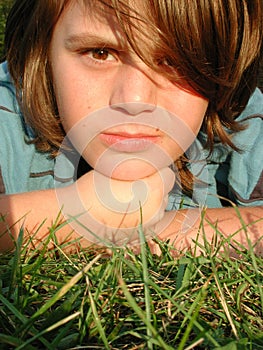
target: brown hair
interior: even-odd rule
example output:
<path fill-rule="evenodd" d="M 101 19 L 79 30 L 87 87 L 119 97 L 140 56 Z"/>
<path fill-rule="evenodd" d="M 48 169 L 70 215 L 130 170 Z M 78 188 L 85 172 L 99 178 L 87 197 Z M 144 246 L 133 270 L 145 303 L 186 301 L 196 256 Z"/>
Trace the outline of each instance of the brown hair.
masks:
<path fill-rule="evenodd" d="M 212 150 L 215 137 L 219 137 L 220 141 L 234 147 L 224 127 L 234 132 L 241 129 L 235 119 L 245 107 L 256 86 L 259 62 L 262 52 L 263 15 L 262 0 L 158 0 L 143 0 L 144 11 L 137 12 L 129 6 L 129 0 L 81 0 L 87 3 L 94 1 L 113 10 L 131 46 L 144 62 L 155 70 L 160 71 L 160 62 L 165 59 L 173 69 L 162 72 L 172 80 L 179 83 L 181 78 L 194 90 L 210 101 L 203 127 L 208 136 L 208 144 Z M 54 151 L 58 149 L 65 135 L 61 126 L 52 85 L 52 77 L 49 62 L 49 48 L 54 28 L 62 13 L 73 0 L 17 0 L 10 13 L 6 28 L 6 55 L 10 72 L 21 100 L 21 108 L 27 121 L 36 132 L 36 146 L 43 151 Z M 149 44 L 149 50 L 142 50 L 134 35 L 134 31 L 140 30 L 140 21 L 146 24 L 148 30 L 143 32 Z M 135 16 L 139 21 L 132 21 Z"/>

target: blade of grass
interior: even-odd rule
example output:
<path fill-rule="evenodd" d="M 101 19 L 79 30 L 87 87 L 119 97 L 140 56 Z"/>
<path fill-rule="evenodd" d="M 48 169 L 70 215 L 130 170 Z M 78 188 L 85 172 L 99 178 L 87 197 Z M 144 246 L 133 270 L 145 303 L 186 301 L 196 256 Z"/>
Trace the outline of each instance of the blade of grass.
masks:
<path fill-rule="evenodd" d="M 49 327 L 40 332 L 16 348 L 16 350 L 28 349 L 28 345 L 37 339 L 41 337 L 45 334 L 50 332 L 55 329 L 67 323 L 76 318 L 80 315 L 80 312 L 77 312 L 61 320 Z"/>
<path fill-rule="evenodd" d="M 97 255 L 95 258 L 80 271 L 74 276 L 50 299 L 34 314 L 32 315 L 32 319 L 34 319 L 40 316 L 59 300 L 82 278 L 88 271 L 101 257 L 101 255 Z"/>
<path fill-rule="evenodd" d="M 152 325 L 153 324 L 149 323 L 147 318 L 144 312 L 139 306 L 129 291 L 124 281 L 120 276 L 119 278 L 119 283 L 126 298 L 130 305 L 138 316 L 148 328 L 150 328 L 151 333 L 154 337 L 154 340 L 152 337 L 151 341 L 165 350 L 175 350 L 167 344 L 165 342 L 161 337 L 158 332 Z"/>
<path fill-rule="evenodd" d="M 143 280 L 144 286 L 145 306 L 146 312 L 147 323 L 150 324 L 152 323 L 151 306 L 151 296 L 149 288 L 149 279 L 148 268 L 146 252 L 146 244 L 145 237 L 143 231 L 142 226 L 140 223 L 138 230 L 139 234 L 141 251 L 142 265 Z M 147 327 L 147 336 L 151 339 L 153 335 L 151 329 L 152 328 Z M 151 350 L 153 349 L 153 344 L 149 341 L 147 344 L 148 349 Z"/>
<path fill-rule="evenodd" d="M 27 318 L 19 312 L 15 306 L 6 298 L 1 294 L 0 295 L 0 300 L 3 304 L 3 305 L 9 309 L 12 313 L 21 323 L 25 324 L 27 322 Z"/>
<path fill-rule="evenodd" d="M 212 268 L 214 273 L 214 277 L 220 296 L 219 294 L 220 301 L 227 318 L 229 322 L 236 339 L 239 339 L 237 330 L 235 325 L 232 319 L 227 303 L 225 299 L 224 295 L 219 279 L 216 268 L 213 262 L 213 259 L 211 259 Z"/>
<path fill-rule="evenodd" d="M 95 258 L 80 271 L 74 276 L 52 297 L 33 314 L 30 319 L 27 320 L 27 321 L 21 329 L 21 331 L 24 330 L 29 329 L 35 320 L 36 319 L 42 315 L 47 311 L 69 291 L 87 272 L 101 257 L 101 255 L 97 255 Z"/>
<path fill-rule="evenodd" d="M 18 346 L 22 344 L 22 340 L 15 337 L 9 336 L 4 334 L 0 334 L 0 346 L 3 345 L 9 345 L 13 347 L 15 347 L 16 350 Z M 31 346 L 28 346 L 27 350 L 36 350 L 36 348 Z M 7 347 L 4 348 L 7 349 Z M 2 349 L 4 349 L 3 347 Z"/>
<path fill-rule="evenodd" d="M 9 286 L 8 299 L 10 298 L 13 292 L 16 285 L 18 270 L 20 266 L 21 250 L 23 241 L 24 231 L 23 227 L 21 227 L 19 233 L 17 240 L 15 243 L 15 249 L 12 261 L 12 267 L 10 277 L 10 282 Z"/>
<path fill-rule="evenodd" d="M 196 321 L 199 314 L 200 308 L 202 307 L 202 303 L 203 303 L 206 297 L 207 293 L 207 289 L 209 282 L 208 280 L 205 285 L 202 288 L 195 301 L 195 307 L 193 315 L 192 313 L 188 316 L 189 322 L 181 340 L 179 345 L 178 346 L 177 350 L 183 350 L 188 339 L 189 339 L 190 333 Z"/>
<path fill-rule="evenodd" d="M 171 304 L 175 306 L 177 311 L 180 312 L 188 319 L 190 313 L 185 310 L 184 309 L 183 305 L 176 303 L 176 302 L 173 297 L 173 296 L 168 295 L 164 290 L 150 280 L 149 282 L 151 286 L 157 290 L 158 290 L 158 293 L 163 296 L 168 300 L 172 303 Z M 205 334 L 208 340 L 215 346 L 219 347 L 221 345 L 208 333 Z M 196 321 L 195 320 L 194 325 L 203 333 L 205 333 L 205 330 L 201 324 Z M 193 305 L 191 310 L 194 309 Z"/>
<path fill-rule="evenodd" d="M 101 323 L 100 320 L 97 310 L 96 305 L 91 292 L 88 289 L 88 294 L 91 306 L 92 312 L 94 317 L 93 319 L 96 325 L 101 338 L 104 344 L 106 350 L 111 350 L 111 348 L 107 340 L 107 338 Z"/>

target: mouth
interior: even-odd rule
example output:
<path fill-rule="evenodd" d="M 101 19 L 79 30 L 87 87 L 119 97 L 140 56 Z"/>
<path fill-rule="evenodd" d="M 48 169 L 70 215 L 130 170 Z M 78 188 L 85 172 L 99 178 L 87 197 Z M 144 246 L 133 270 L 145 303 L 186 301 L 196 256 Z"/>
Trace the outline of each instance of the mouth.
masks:
<path fill-rule="evenodd" d="M 152 135 L 140 133 L 134 133 L 118 132 L 117 133 L 111 132 L 104 132 L 99 135 L 100 140 L 108 147 L 109 147 L 113 150 L 120 152 L 125 152 L 129 153 L 136 152 L 140 152 L 144 151 L 160 140 L 160 135 Z"/>

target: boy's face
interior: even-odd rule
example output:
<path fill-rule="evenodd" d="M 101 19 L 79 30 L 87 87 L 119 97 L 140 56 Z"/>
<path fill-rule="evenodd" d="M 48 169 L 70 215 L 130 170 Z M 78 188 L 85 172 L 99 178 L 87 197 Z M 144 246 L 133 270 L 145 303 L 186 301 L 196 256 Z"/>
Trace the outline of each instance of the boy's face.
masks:
<path fill-rule="evenodd" d="M 168 165 L 179 157 L 188 147 L 192 143 L 200 128 L 208 105 L 208 101 L 195 93 L 173 83 L 161 74 L 154 71 L 150 68 L 131 50 L 113 16 L 106 12 L 103 16 L 94 9 L 86 9 L 78 2 L 74 2 L 70 7 L 66 9 L 56 26 L 52 38 L 50 55 L 55 93 L 60 116 L 65 130 L 70 136 L 72 142 L 78 150 L 91 165 L 107 175 L 120 179 L 130 180 L 147 176 L 160 168 Z M 146 38 L 137 34 L 136 40 L 143 46 Z M 115 157 L 115 164 L 110 161 Z M 162 163 L 157 158 L 165 159 Z"/>

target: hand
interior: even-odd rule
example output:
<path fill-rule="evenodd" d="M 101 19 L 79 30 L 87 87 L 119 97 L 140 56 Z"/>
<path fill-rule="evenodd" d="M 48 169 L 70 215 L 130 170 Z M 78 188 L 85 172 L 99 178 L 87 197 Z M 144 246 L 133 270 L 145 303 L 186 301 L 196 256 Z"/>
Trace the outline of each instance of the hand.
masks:
<path fill-rule="evenodd" d="M 131 243 L 138 239 L 137 225 L 142 225 L 144 232 L 150 232 L 153 226 L 162 220 L 167 205 L 168 195 L 174 184 L 174 173 L 168 168 L 164 168 L 150 176 L 136 181 L 123 181 L 109 178 L 94 170 L 84 175 L 71 187 L 70 191 L 63 191 L 61 188 L 58 192 L 58 198 L 63 206 L 63 214 L 72 219 L 71 224 L 75 231 L 89 240 L 97 244 L 100 243 L 104 245 L 112 244 L 121 245 Z"/>

